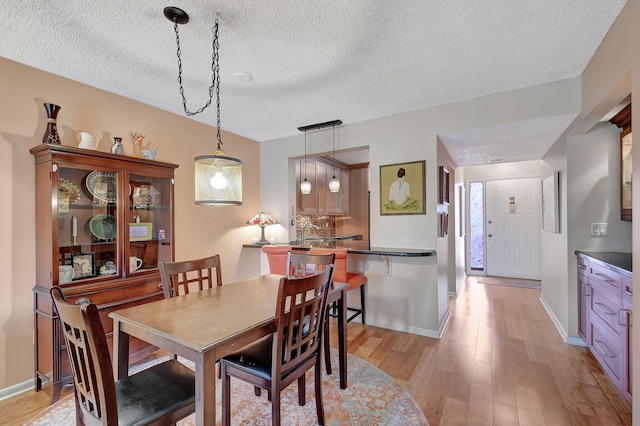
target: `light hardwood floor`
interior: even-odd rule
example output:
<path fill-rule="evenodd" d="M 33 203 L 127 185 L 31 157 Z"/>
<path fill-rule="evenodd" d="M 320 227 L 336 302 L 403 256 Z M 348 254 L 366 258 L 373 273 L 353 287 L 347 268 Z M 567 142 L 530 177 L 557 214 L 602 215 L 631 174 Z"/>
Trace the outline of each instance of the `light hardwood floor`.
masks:
<path fill-rule="evenodd" d="M 393 377 L 408 390 L 424 411 L 431 425 L 604 425 L 631 425 L 631 413 L 588 350 L 564 343 L 540 303 L 540 290 L 496 285 L 478 284 L 475 278 L 470 278 L 461 295 L 450 299 L 451 318 L 442 340 L 352 323 L 348 327 L 349 351 L 375 365 Z M 48 405 L 48 397 L 45 392 L 31 392 L 0 402 L 0 425 L 21 425 Z M 336 342 L 335 324 L 332 328 L 332 347 Z"/>

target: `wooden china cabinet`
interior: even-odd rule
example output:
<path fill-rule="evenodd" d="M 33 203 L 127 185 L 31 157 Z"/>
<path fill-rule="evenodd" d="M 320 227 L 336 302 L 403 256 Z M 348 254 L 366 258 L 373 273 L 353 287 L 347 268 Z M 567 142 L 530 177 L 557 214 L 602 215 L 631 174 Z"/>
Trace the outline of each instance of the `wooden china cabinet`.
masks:
<path fill-rule="evenodd" d="M 631 104 L 629 104 L 609 120 L 610 122 L 621 129 L 620 138 L 621 190 L 621 220 L 632 221 L 632 126 L 631 119 L 632 109 Z"/>
<path fill-rule="evenodd" d="M 174 261 L 174 171 L 178 166 L 174 164 L 60 145 L 41 144 L 29 150 L 35 158 L 36 182 L 36 280 L 34 289 L 35 337 L 35 371 L 36 389 L 40 390 L 46 382 L 52 385 L 51 401 L 57 401 L 63 385 L 73 382 L 63 337 L 49 293 L 50 287 L 59 286 L 70 303 L 93 302 L 98 306 L 111 351 L 113 322 L 108 316 L 111 311 L 163 298 L 158 268 L 158 261 Z M 156 348 L 132 338 L 130 357 L 132 363 L 150 354 Z"/>

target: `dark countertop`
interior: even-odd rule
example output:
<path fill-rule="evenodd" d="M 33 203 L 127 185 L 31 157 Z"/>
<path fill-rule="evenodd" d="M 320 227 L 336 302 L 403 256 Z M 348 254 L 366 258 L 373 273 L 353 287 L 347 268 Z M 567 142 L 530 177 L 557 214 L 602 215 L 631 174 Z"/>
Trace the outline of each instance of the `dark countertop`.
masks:
<path fill-rule="evenodd" d="M 382 256 L 411 257 L 419 257 L 436 256 L 436 250 L 426 249 L 385 248 L 374 247 L 370 247 L 368 241 L 360 240 L 336 240 L 332 241 L 326 241 L 321 244 L 315 244 L 315 241 L 308 242 L 305 246 L 292 245 L 292 249 L 307 250 L 312 247 L 333 248 L 345 248 L 351 254 L 375 255 Z M 244 244 L 243 247 L 254 248 L 260 248 L 260 245 Z M 276 243 L 279 245 L 288 243 Z"/>
<path fill-rule="evenodd" d="M 632 263 L 632 253 L 614 252 L 606 252 L 586 251 L 576 250 L 575 254 L 579 256 L 584 256 L 590 258 L 588 259 L 601 265 L 630 278 L 633 278 Z"/>

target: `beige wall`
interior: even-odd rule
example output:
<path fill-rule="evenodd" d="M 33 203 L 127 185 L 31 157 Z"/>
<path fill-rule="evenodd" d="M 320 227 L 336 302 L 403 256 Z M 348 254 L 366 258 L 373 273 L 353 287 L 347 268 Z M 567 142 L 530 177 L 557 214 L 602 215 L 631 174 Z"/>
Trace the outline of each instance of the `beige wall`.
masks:
<path fill-rule="evenodd" d="M 46 117 L 42 102 L 50 102 L 61 106 L 58 123 L 63 144 L 77 146 L 75 133 L 81 130 L 99 136 L 99 150 L 108 151 L 115 136 L 123 137 L 128 154 L 132 152 L 131 131 L 145 134 L 145 145 L 159 148 L 157 159 L 179 164 L 175 177 L 176 211 L 176 260 L 221 253 L 223 280 L 227 282 L 259 274 L 259 253 L 240 247 L 254 236 L 259 235 L 259 228 L 245 224 L 260 208 L 259 185 L 249 184 L 260 180 L 260 146 L 257 142 L 228 133 L 223 133 L 224 148 L 229 156 L 240 158 L 244 163 L 243 206 L 214 208 L 194 206 L 193 156 L 210 153 L 215 147 L 215 128 L 153 107 L 0 58 L 0 178 L 3 183 L 3 207 L 0 211 L 0 232 L 3 242 L 0 246 L 0 270 L 4 271 L 0 284 L 0 379 L 0 390 L 33 384 L 33 307 L 32 288 L 35 282 L 34 185 L 34 160 L 28 149 L 41 143 Z M 179 102 L 177 86 L 160 89 L 174 91 Z M 209 110 L 204 114 L 215 114 L 215 110 Z"/>

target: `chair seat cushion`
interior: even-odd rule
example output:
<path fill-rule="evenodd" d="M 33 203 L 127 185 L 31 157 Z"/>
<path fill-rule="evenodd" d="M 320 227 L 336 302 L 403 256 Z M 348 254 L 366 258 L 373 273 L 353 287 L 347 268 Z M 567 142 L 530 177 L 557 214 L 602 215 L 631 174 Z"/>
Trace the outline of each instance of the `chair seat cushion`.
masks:
<path fill-rule="evenodd" d="M 121 380 L 115 381 L 118 406 L 119 425 L 145 425 L 170 413 L 195 402 L 195 377 L 194 372 L 175 360 L 169 360 Z"/>
<path fill-rule="evenodd" d="M 231 364 L 235 367 L 249 372 L 265 380 L 271 380 L 271 361 L 272 355 L 273 333 L 255 342 L 242 348 L 242 349 L 221 359 L 221 363 Z"/>
<path fill-rule="evenodd" d="M 273 333 L 255 342 L 244 347 L 240 350 L 223 358 L 221 361 L 251 373 L 265 380 L 271 380 Z M 310 318 L 306 316 L 303 322 L 302 336 L 305 337 L 309 335 Z M 297 336 L 298 330 L 298 324 L 297 320 L 294 324 L 293 334 Z"/>
<path fill-rule="evenodd" d="M 348 271 L 347 276 L 347 283 L 349 286 L 347 290 L 352 290 L 366 284 L 367 282 L 367 278 L 366 276 L 362 274 L 350 273 Z"/>

